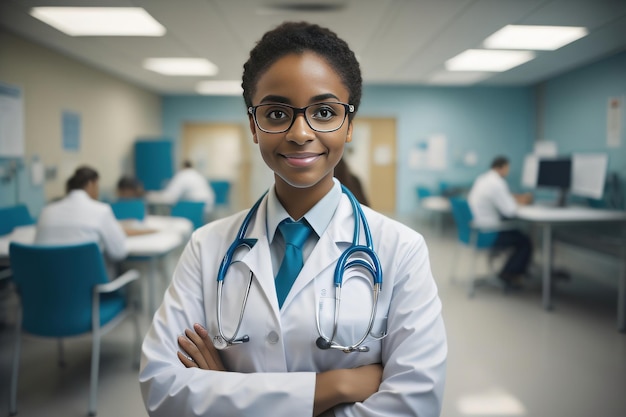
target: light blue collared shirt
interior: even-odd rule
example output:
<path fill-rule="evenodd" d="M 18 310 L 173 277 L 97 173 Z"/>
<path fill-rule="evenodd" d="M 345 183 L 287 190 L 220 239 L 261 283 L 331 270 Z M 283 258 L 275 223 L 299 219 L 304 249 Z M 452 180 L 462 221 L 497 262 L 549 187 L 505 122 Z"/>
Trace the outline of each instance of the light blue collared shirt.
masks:
<path fill-rule="evenodd" d="M 334 187 L 312 208 L 303 216 L 315 233 L 311 233 L 304 245 L 303 250 L 303 257 L 305 263 L 319 239 L 329 225 L 334 214 L 340 202 L 342 192 L 340 183 L 334 178 Z M 292 219 L 286 211 L 276 196 L 274 186 L 268 194 L 266 226 L 267 228 L 267 235 L 270 242 L 270 250 L 274 275 L 277 275 L 285 250 L 285 243 L 281 233 L 276 233 L 278 225 L 285 219 L 289 219 L 296 221 L 301 219 Z"/>

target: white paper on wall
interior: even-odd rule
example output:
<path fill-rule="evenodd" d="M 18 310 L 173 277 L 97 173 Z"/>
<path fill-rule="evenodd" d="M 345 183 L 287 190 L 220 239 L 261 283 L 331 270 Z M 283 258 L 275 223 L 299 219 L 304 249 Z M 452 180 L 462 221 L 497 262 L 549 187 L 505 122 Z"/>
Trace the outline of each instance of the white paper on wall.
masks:
<path fill-rule="evenodd" d="M 24 118 L 23 97 L 21 89 L 18 87 L 2 83 L 0 83 L 0 157 L 22 157 L 24 154 Z"/>
<path fill-rule="evenodd" d="M 621 123 L 623 103 L 623 97 L 613 97 L 608 99 L 607 120 L 607 147 L 616 148 L 621 145 Z"/>

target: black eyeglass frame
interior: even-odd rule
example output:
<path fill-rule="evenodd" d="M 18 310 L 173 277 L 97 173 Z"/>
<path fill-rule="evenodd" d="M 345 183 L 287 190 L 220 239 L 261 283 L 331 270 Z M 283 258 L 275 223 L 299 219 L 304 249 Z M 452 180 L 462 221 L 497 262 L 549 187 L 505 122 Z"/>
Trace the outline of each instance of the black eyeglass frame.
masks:
<path fill-rule="evenodd" d="M 336 131 L 342 128 L 349 114 L 354 113 L 355 109 L 354 105 L 341 102 L 322 102 L 320 103 L 315 103 L 302 107 L 297 107 L 283 103 L 265 103 L 248 107 L 248 113 L 251 114 L 254 120 L 256 127 L 263 132 L 273 134 L 285 133 L 290 130 L 294 123 L 298 114 L 302 113 L 308 126 L 314 131 L 322 133 L 328 133 Z M 342 105 L 345 109 L 344 117 L 341 123 L 338 127 L 331 130 L 320 130 L 313 127 L 307 116 L 306 111 L 309 107 L 323 105 L 325 104 Z M 269 131 L 262 128 L 259 124 L 257 119 L 256 112 L 259 107 L 264 107 L 271 106 L 273 105 L 277 105 L 291 108 L 294 112 L 289 125 L 286 129 L 279 131 Z"/>

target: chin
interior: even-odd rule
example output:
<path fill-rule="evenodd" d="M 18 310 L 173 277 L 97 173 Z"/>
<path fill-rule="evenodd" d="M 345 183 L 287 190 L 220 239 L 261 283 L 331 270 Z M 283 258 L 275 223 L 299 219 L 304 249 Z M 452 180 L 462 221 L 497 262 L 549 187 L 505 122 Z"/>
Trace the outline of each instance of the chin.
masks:
<path fill-rule="evenodd" d="M 324 178 L 320 178 L 316 180 L 302 180 L 286 178 L 282 176 L 280 176 L 283 182 L 284 182 L 291 187 L 300 189 L 304 189 L 311 188 L 315 186 L 321 182 Z"/>

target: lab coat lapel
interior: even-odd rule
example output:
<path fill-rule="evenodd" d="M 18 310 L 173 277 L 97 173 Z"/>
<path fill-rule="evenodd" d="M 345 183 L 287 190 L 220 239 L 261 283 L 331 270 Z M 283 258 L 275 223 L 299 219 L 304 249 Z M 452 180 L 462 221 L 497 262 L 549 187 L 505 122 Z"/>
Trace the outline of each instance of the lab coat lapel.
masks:
<path fill-rule="evenodd" d="M 325 232 L 323 233 L 308 259 L 306 260 L 302 270 L 293 285 L 287 298 L 284 303 L 283 308 L 287 307 L 290 302 L 313 280 L 321 274 L 326 272 L 326 268 L 331 268 L 330 275 L 334 272 L 336 262 L 343 251 L 352 241 L 353 237 L 353 231 L 354 219 L 351 205 L 346 195 L 342 193 L 342 198 L 337 210 Z"/>
<path fill-rule="evenodd" d="M 267 302 L 277 314 L 279 310 L 278 305 L 273 272 L 269 245 L 266 227 L 266 220 L 267 197 L 265 197 L 248 229 L 247 236 L 249 238 L 257 239 L 256 243 L 253 247 L 241 260 L 250 270 L 253 274 L 255 279 L 259 284 Z"/>

